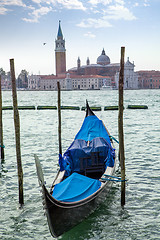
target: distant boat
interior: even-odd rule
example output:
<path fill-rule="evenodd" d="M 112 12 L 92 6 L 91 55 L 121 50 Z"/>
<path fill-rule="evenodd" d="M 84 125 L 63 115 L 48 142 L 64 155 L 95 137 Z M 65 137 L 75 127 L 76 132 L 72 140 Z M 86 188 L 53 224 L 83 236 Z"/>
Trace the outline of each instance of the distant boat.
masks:
<path fill-rule="evenodd" d="M 102 86 L 103 87 L 99 89 L 101 90 L 112 90 L 112 86 L 110 86 L 105 84 Z"/>
<path fill-rule="evenodd" d="M 115 150 L 111 139 L 107 129 L 102 122 L 91 110 L 87 101 L 86 112 L 86 116 L 82 125 L 74 140 L 63 156 L 59 155 L 59 160 L 60 168 L 49 193 L 46 188 L 41 165 L 36 154 L 35 157 L 38 177 L 40 185 L 42 188 L 44 209 L 45 208 L 50 231 L 53 237 L 58 237 L 72 228 L 93 212 L 99 205 L 104 202 L 112 185 L 112 181 L 109 181 L 115 172 Z"/>

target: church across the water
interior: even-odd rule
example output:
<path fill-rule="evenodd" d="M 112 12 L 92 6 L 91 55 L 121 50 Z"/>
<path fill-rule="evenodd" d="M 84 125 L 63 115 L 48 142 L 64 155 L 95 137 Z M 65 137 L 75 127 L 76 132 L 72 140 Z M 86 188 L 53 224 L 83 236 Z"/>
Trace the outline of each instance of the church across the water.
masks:
<path fill-rule="evenodd" d="M 70 69 L 67 71 L 72 75 L 96 75 L 109 77 L 111 80 L 112 87 L 116 86 L 115 85 L 114 77 L 117 71 L 118 73 L 120 66 L 120 64 L 118 63 L 111 64 L 110 59 L 106 54 L 104 48 L 100 56 L 98 56 L 97 61 L 95 64 L 91 64 L 89 58 L 87 58 L 86 63 L 86 65 L 81 65 L 81 61 L 79 56 L 77 62 L 77 66 Z"/>
<path fill-rule="evenodd" d="M 111 63 L 110 57 L 106 55 L 105 49 L 102 49 L 102 53 L 98 56 L 95 64 L 91 64 L 88 57 L 86 61 L 86 65 L 81 65 L 80 56 L 77 60 L 76 67 L 66 70 L 66 57 L 65 40 L 63 37 L 60 20 L 59 23 L 57 37 L 55 41 L 55 55 L 56 75 L 42 75 L 38 76 L 38 78 L 34 75 L 30 76 L 28 85 L 29 89 L 52 90 L 57 90 L 57 81 L 59 81 L 61 86 L 61 90 L 97 90 L 101 89 L 103 85 L 110 87 L 110 89 L 118 89 L 118 80 L 119 76 L 120 64 L 118 63 Z M 138 88 L 138 78 L 134 70 L 134 63 L 130 63 L 129 58 L 125 64 L 124 73 L 125 78 L 124 79 L 124 89 L 134 89 Z M 36 79 L 34 82 L 34 78 Z"/>
<path fill-rule="evenodd" d="M 74 78 L 78 77 L 80 83 L 81 75 L 83 80 L 85 77 L 85 82 L 87 82 L 87 78 L 95 77 L 96 79 L 98 78 L 100 83 L 94 86 L 94 84 L 90 85 L 90 88 L 93 89 L 101 88 L 103 84 L 104 85 L 110 85 L 111 88 L 117 88 L 118 86 L 118 82 L 120 66 L 120 63 L 111 63 L 109 56 L 106 55 L 104 47 L 100 56 L 99 55 L 95 64 L 91 64 L 88 56 L 86 63 L 85 65 L 81 65 L 81 61 L 79 56 L 77 62 L 77 66 L 70 69 L 69 68 L 67 72 L 65 70 L 66 65 L 65 48 L 65 41 L 63 38 L 60 22 L 59 23 L 59 27 L 57 36 L 55 54 L 56 52 L 56 74 L 57 76 L 64 73 L 68 73 L 67 74 L 67 79 L 73 79 L 73 82 Z M 126 63 L 125 64 L 125 69 L 124 88 L 129 89 L 134 89 L 138 88 L 138 77 L 134 72 L 134 63 L 131 63 L 128 58 Z M 87 84 L 75 85 L 75 82 L 73 85 L 73 89 L 77 88 L 79 89 L 83 87 L 84 89 L 84 85 L 87 87 Z M 89 88 L 89 83 L 88 86 Z"/>

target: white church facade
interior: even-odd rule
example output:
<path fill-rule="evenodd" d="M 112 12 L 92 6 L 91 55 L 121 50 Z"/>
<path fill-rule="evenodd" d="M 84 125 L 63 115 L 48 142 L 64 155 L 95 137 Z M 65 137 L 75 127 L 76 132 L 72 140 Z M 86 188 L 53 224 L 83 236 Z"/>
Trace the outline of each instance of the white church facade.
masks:
<path fill-rule="evenodd" d="M 134 73 L 134 68 L 135 66 L 133 62 L 132 64 L 129 60 L 129 56 L 127 60 L 127 61 L 124 66 L 124 89 L 138 89 L 138 75 L 135 71 Z M 117 72 L 115 76 L 115 83 L 116 89 L 118 89 L 119 77 L 119 72 Z"/>

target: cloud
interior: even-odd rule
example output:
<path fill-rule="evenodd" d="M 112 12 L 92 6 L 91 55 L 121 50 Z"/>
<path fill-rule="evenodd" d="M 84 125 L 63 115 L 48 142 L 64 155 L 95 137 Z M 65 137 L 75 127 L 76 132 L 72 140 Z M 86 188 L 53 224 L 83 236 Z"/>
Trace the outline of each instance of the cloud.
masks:
<path fill-rule="evenodd" d="M 8 9 L 4 7 L 0 7 L 0 15 L 5 15 L 9 10 Z"/>
<path fill-rule="evenodd" d="M 55 6 L 54 7 L 60 8 L 73 9 L 86 10 L 86 9 L 83 4 L 80 0 L 31 0 L 35 3 L 43 5 L 43 4 Z"/>
<path fill-rule="evenodd" d="M 112 27 L 112 26 L 109 22 L 108 20 L 103 17 L 98 19 L 91 18 L 85 19 L 87 20 L 83 20 L 78 24 L 76 25 L 83 28 L 101 28 Z"/>
<path fill-rule="evenodd" d="M 110 5 L 106 11 L 107 16 L 105 17 L 108 19 L 121 20 L 119 19 L 128 20 L 135 20 L 136 18 L 129 9 L 121 5 L 112 5 L 111 7 Z"/>
<path fill-rule="evenodd" d="M 36 22 L 34 23 L 38 22 L 39 18 L 43 15 L 45 15 L 49 13 L 51 10 L 52 12 L 52 8 L 50 7 L 42 7 L 38 9 L 34 9 L 32 13 L 28 14 L 32 17 L 30 18 L 23 18 L 24 21 L 29 22 Z"/>
<path fill-rule="evenodd" d="M 0 5 L 3 6 L 18 6 L 25 7 L 26 6 L 23 2 L 23 0 L 0 0 Z"/>
<path fill-rule="evenodd" d="M 59 10 L 65 9 L 70 10 L 79 10 L 84 11 L 87 15 L 90 14 L 91 16 L 90 18 L 81 20 L 81 22 L 77 26 L 85 28 L 90 27 L 96 28 L 100 28 L 112 27 L 111 20 L 117 20 L 121 19 L 126 20 L 132 20 L 136 19 L 136 18 L 129 9 L 130 8 L 125 7 L 125 0 L 90 0 L 86 1 L 78 0 L 32 0 L 28 1 L 22 0 L 0 0 L 0 14 L 7 14 L 8 6 L 13 6 L 13 5 L 25 8 L 28 16 L 21 19 L 24 21 L 29 22 L 38 22 L 41 17 L 48 14 L 49 12 Z M 148 5 L 148 0 L 144 0 L 143 4 Z M 139 1 L 137 0 L 136 3 Z M 137 6 L 137 4 L 134 5 Z"/>
<path fill-rule="evenodd" d="M 123 5 L 125 4 L 124 0 L 115 0 L 116 3 Z"/>
<path fill-rule="evenodd" d="M 13 6 L 26 7 L 26 6 L 23 2 L 22 0 L 0 0 L 0 15 L 4 15 L 11 11 L 8 7 Z"/>
<path fill-rule="evenodd" d="M 150 6 L 150 3 L 149 5 L 148 0 L 144 0 L 144 4 L 142 4 L 146 7 Z"/>
<path fill-rule="evenodd" d="M 43 15 L 49 13 L 47 12 L 51 11 L 51 7 L 52 9 L 54 8 L 52 7 L 61 9 L 64 8 L 70 10 L 81 10 L 85 11 L 86 9 L 83 4 L 80 0 L 38 0 L 24 1 L 23 3 L 23 0 L 0 0 L 0 14 L 3 15 L 7 13 L 8 9 L 8 7 L 12 6 L 16 6 L 23 7 L 29 10 L 33 9 L 33 12 L 32 13 L 28 12 L 29 18 L 23 18 L 24 21 L 31 22 L 37 22 L 39 18 Z M 36 9 L 36 8 L 38 4 L 38 9 Z M 32 16 L 32 19 L 29 17 Z"/>
<path fill-rule="evenodd" d="M 25 7 L 27 6 L 23 3 L 23 0 L 0 0 L 0 15 L 5 15 L 9 12 L 13 10 L 9 9 L 10 6 L 14 6 Z"/>
<path fill-rule="evenodd" d="M 33 22 L 38 22 L 41 16 L 44 15 L 48 14 L 51 11 L 53 11 L 53 6 L 58 8 L 75 9 L 86 10 L 86 9 L 80 1 L 76 0 L 50 0 L 44 1 L 46 0 L 33 0 L 31 1 L 39 5 L 41 7 L 38 9 L 34 8 L 34 9 L 31 13 L 27 14 L 32 17 L 26 18 L 24 18 L 21 20 L 32 23 Z M 46 4 L 45 5 L 45 6 L 42 5 Z"/>
<path fill-rule="evenodd" d="M 110 4 L 114 2 L 120 4 L 124 5 L 125 4 L 124 0 L 89 0 L 89 3 L 96 6 L 96 5 L 100 4 L 105 6 Z"/>
<path fill-rule="evenodd" d="M 87 9 L 84 7 L 82 2 L 78 0 L 55 0 L 52 2 L 56 2 L 56 3 L 61 5 L 62 6 L 67 9 L 76 9 L 83 10 L 83 11 Z"/>
<path fill-rule="evenodd" d="M 40 0 L 32 0 L 32 2 L 39 4 L 43 1 Z"/>
<path fill-rule="evenodd" d="M 150 4 L 146 3 L 144 3 L 145 8 L 146 7 L 150 6 Z"/>
<path fill-rule="evenodd" d="M 92 32 L 87 32 L 87 33 L 83 35 L 86 37 L 91 38 L 95 38 L 97 36 L 91 33 Z"/>
<path fill-rule="evenodd" d="M 137 3 L 136 1 L 134 5 L 132 6 L 136 7 L 140 6 L 139 5 L 138 1 Z"/>
<path fill-rule="evenodd" d="M 113 0 L 89 0 L 89 3 L 93 5 L 104 4 L 102 5 L 107 5 L 113 2 L 111 1 Z"/>
<path fill-rule="evenodd" d="M 127 8 L 122 5 L 117 4 L 115 5 L 111 5 L 105 10 L 103 10 L 103 12 L 104 16 L 97 18 L 93 18 L 83 19 L 77 26 L 84 28 L 101 28 L 112 27 L 111 20 L 124 20 L 129 21 L 134 20 L 137 18 L 131 13 L 133 12 L 130 12 L 128 8 Z"/>

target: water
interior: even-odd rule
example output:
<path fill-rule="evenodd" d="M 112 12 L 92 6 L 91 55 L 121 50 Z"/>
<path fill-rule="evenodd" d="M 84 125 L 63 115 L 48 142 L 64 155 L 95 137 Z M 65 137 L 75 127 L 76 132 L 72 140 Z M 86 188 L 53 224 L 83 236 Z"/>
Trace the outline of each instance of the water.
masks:
<path fill-rule="evenodd" d="M 120 183 L 115 183 L 109 197 L 98 210 L 83 222 L 58 239 L 67 240 L 92 240 L 125 240 L 160 239 L 159 231 L 160 227 L 160 163 L 159 159 L 160 153 L 159 147 L 160 143 L 160 94 L 159 90 L 124 91 L 124 106 L 131 104 L 143 104 L 148 105 L 149 110 L 133 110 L 125 109 L 124 114 L 125 149 L 126 165 L 126 175 L 129 180 L 126 187 L 126 204 L 123 210 L 120 205 Z M 20 115 L 21 135 L 21 147 L 24 178 L 24 205 L 23 209 L 19 209 L 18 198 L 18 184 L 15 147 L 13 115 L 11 110 L 7 110 L 3 112 L 4 141 L 5 149 L 5 159 L 0 165 L 0 239 L 7 240 L 12 240 L 33 239 L 37 240 L 52 239 L 48 227 L 46 217 L 44 216 L 33 154 L 36 153 L 40 158 L 44 172 L 47 187 L 49 188 L 57 171 L 58 142 L 57 129 L 57 111 L 53 110 L 23 110 L 19 111 Z M 118 91 L 73 91 L 71 92 L 62 92 L 62 105 L 84 106 L 86 97 L 91 105 L 100 106 L 114 105 L 118 104 Z M 62 115 L 62 138 L 63 152 L 68 147 L 81 124 L 85 113 L 81 111 L 63 110 Z M 19 105 L 57 105 L 57 92 L 21 92 L 18 92 L 18 99 Z M 97 116 L 101 118 L 104 122 L 113 136 L 118 138 L 118 111 L 102 111 L 97 113 Z M 12 105 L 12 93 L 7 91 L 3 93 L 3 105 L 6 106 Z"/>

